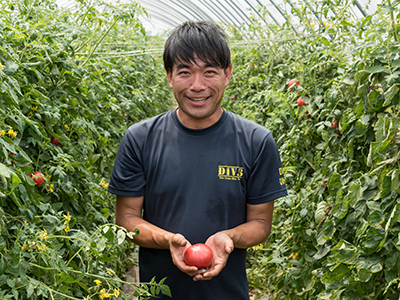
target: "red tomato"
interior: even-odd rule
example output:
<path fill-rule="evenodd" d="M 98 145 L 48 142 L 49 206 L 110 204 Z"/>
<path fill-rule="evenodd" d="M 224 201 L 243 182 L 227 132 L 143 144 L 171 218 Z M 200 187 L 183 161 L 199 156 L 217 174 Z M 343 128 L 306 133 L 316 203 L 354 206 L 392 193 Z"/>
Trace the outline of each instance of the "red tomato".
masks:
<path fill-rule="evenodd" d="M 11 159 L 11 165 L 13 165 L 14 167 L 15 164 Z M 11 153 L 12 156 L 16 155 L 14 154 L 16 153 Z"/>
<path fill-rule="evenodd" d="M 301 82 L 294 80 L 296 79 L 291 79 L 289 82 L 288 87 L 290 87 L 294 84 L 299 85 L 300 83 Z"/>
<path fill-rule="evenodd" d="M 333 126 L 331 127 L 336 129 L 338 126 L 337 121 L 335 120 L 332 125 Z"/>
<path fill-rule="evenodd" d="M 299 107 L 306 106 L 306 104 L 302 97 L 299 97 L 297 101 L 297 104 Z"/>
<path fill-rule="evenodd" d="M 237 99 L 233 96 L 232 95 L 231 100 L 235 100 Z"/>
<path fill-rule="evenodd" d="M 61 144 L 59 138 L 52 137 L 51 139 L 51 143 L 57 146 L 61 146 Z"/>
<path fill-rule="evenodd" d="M 187 265 L 191 266 L 195 266 L 199 269 L 204 269 L 208 268 L 211 264 L 213 259 L 213 252 L 211 248 L 207 245 L 206 244 L 198 243 L 187 248 L 184 253 L 184 260 Z"/>
<path fill-rule="evenodd" d="M 35 187 L 41 186 L 44 182 L 44 177 L 43 173 L 39 172 L 41 171 L 37 171 L 33 174 L 34 175 L 30 174 L 27 176 L 31 177 L 36 184 Z"/>

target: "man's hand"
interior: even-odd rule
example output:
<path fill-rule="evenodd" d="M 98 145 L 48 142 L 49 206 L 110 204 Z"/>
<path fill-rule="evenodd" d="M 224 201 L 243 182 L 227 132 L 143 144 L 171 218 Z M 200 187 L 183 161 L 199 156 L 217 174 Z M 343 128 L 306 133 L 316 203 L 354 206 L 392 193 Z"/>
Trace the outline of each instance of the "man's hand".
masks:
<path fill-rule="evenodd" d="M 183 272 L 187 274 L 192 277 L 196 276 L 197 275 L 202 274 L 205 272 L 203 270 L 199 271 L 197 267 L 185 265 L 187 264 L 184 261 L 184 253 L 187 248 L 191 246 L 190 242 L 182 235 L 180 234 L 174 234 L 169 241 L 169 246 L 172 259 L 174 264 Z"/>
<path fill-rule="evenodd" d="M 234 247 L 232 239 L 224 232 L 218 232 L 207 239 L 206 243 L 213 251 L 213 260 L 212 264 L 205 272 L 201 272 L 193 277 L 193 281 L 205 280 L 209 280 L 218 275 L 226 265 L 228 258 Z"/>

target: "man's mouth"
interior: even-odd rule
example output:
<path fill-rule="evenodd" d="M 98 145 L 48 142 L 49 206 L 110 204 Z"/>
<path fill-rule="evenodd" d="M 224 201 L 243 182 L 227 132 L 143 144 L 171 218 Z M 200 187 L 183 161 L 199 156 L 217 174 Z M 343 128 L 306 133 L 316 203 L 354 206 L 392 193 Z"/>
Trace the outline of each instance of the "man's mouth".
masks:
<path fill-rule="evenodd" d="M 206 101 L 209 97 L 197 98 L 192 98 L 188 97 L 190 100 L 196 102 L 201 103 Z"/>

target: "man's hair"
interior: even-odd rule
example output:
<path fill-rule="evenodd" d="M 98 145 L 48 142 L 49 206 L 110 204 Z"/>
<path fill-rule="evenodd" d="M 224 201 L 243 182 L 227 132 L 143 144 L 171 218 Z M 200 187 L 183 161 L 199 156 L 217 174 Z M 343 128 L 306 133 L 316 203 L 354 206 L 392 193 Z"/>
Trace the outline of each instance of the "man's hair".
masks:
<path fill-rule="evenodd" d="M 230 54 L 227 37 L 221 27 L 215 23 L 210 21 L 200 21 L 196 22 L 192 21 L 187 21 L 174 29 L 165 44 L 163 59 L 164 59 L 164 66 L 167 72 L 172 72 L 173 66 L 176 62 L 187 63 L 193 63 L 196 57 L 205 62 L 214 64 L 225 70 L 231 65 Z"/>

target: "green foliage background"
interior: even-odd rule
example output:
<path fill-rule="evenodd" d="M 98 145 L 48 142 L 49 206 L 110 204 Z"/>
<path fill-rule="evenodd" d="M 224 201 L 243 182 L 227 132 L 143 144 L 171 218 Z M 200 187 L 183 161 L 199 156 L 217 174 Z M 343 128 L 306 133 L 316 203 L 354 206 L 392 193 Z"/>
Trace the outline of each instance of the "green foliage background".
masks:
<path fill-rule="evenodd" d="M 353 21 L 349 8 L 351 2 L 335 1 L 314 2 L 315 14 L 306 2 L 298 1 L 291 14 L 300 18 L 301 24 L 295 33 L 289 22 L 279 29 L 266 27 L 263 18 L 257 19 L 252 28 L 227 28 L 235 40 L 246 34 L 258 37 L 250 47 L 234 47 L 234 71 L 224 103 L 225 107 L 266 126 L 271 130 L 281 152 L 289 194 L 286 198 L 276 201 L 273 231 L 268 242 L 261 247 L 248 250 L 248 274 L 251 285 L 278 299 L 399 299 L 400 259 L 399 224 L 400 206 L 400 101 L 399 97 L 400 73 L 399 12 L 398 2 L 383 1 L 375 14 Z M 301 84 L 288 87 L 289 79 L 296 79 Z M 298 108 L 297 100 L 301 96 L 307 105 Z"/>
<path fill-rule="evenodd" d="M 126 232 L 113 224 L 115 200 L 106 190 L 118 145 L 129 124 L 170 109 L 171 104 L 170 93 L 158 55 L 143 55 L 143 45 L 160 42 L 155 38 L 147 37 L 137 17 L 145 12 L 137 4 L 115 5 L 100 1 L 82 2 L 75 13 L 58 9 L 52 0 L 7 0 L 0 3 L 0 234 L 0 298 L 5 299 L 78 299 L 115 298 L 118 294 L 126 299 L 131 298 L 120 293 L 125 269 L 132 264 L 131 247 L 124 239 Z M 153 283 L 146 285 L 135 285 L 136 294 L 168 293 L 168 287 Z M 37 188 L 28 174 L 41 171 L 46 177 L 45 183 Z M 118 47 L 128 54 L 121 57 L 112 53 Z M 96 57 L 93 51 L 106 52 L 108 57 Z M 51 143 L 51 137 L 60 139 L 61 147 Z"/>

